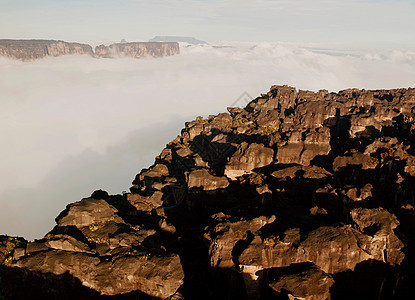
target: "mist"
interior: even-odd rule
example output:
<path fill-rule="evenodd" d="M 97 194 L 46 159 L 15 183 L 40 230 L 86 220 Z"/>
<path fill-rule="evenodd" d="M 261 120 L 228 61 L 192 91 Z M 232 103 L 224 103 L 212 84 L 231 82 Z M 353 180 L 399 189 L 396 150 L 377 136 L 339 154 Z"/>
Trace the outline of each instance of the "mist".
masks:
<path fill-rule="evenodd" d="M 336 91 L 347 88 L 384 89 L 415 86 L 415 52 L 408 50 L 344 50 L 307 44 L 269 43 L 252 44 L 227 43 L 230 47 L 220 48 L 209 46 L 182 46 L 180 55 L 158 59 L 97 59 L 85 56 L 70 56 L 27 62 L 0 59 L 0 219 L 0 234 L 19 235 L 29 239 L 40 238 L 55 225 L 54 218 L 69 204 L 89 195 L 96 189 L 103 189 L 113 194 L 128 190 L 135 175 L 143 168 L 149 167 L 167 143 L 178 135 L 186 122 L 199 115 L 206 116 L 223 112 L 245 92 L 253 98 L 268 91 L 272 84 L 287 84 L 302 89 L 314 90 L 325 89 Z M 243 97 L 234 105 L 245 106 L 249 99 Z"/>

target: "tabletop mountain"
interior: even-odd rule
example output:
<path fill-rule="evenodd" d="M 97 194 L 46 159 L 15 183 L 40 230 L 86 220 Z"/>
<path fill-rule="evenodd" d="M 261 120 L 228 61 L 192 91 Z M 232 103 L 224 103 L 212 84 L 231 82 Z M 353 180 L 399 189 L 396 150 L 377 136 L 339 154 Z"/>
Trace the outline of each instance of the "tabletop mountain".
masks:
<path fill-rule="evenodd" d="M 159 57 L 175 55 L 180 53 L 179 44 L 173 42 L 165 43 L 161 42 L 157 43 L 142 42 L 120 43 L 107 46 L 103 45 L 96 47 L 94 52 L 91 46 L 87 44 L 73 43 L 51 40 L 12 40 L 0 39 L 0 56 L 25 61 L 30 61 L 47 57 L 57 57 L 67 55 L 87 55 L 95 57 L 113 58 L 126 57 L 140 58 L 141 57 Z"/>

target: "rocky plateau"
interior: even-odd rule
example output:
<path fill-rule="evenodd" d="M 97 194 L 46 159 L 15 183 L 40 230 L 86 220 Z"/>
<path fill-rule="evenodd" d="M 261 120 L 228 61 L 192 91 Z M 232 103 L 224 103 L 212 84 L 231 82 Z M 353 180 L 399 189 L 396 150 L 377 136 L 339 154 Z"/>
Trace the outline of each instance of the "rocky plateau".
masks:
<path fill-rule="evenodd" d="M 63 299 L 83 298 L 160 299 L 412 299 L 415 292 L 415 89 L 373 90 L 348 89 L 337 93 L 301 91 L 287 86 L 272 86 L 269 92 L 254 99 L 244 108 L 230 107 L 227 112 L 188 122 L 178 137 L 165 146 L 152 166 L 139 172 L 133 182 L 129 193 L 113 196 L 99 189 L 89 197 L 68 205 L 56 219 L 56 226 L 40 240 L 28 241 L 20 237 L 0 236 L 0 299 L 26 299 L 30 298 Z"/>
<path fill-rule="evenodd" d="M 70 43 L 62 41 L 48 40 L 12 40 L 0 39 L 0 56 L 25 61 L 30 61 L 47 57 L 56 57 L 66 55 L 87 55 L 99 58 L 109 58 L 130 57 L 134 58 L 147 57 L 159 57 L 175 55 L 180 53 L 179 44 L 172 42 L 144 42 L 118 43 L 107 46 L 103 45 L 97 46 L 94 51 L 90 45 L 77 43 Z"/>

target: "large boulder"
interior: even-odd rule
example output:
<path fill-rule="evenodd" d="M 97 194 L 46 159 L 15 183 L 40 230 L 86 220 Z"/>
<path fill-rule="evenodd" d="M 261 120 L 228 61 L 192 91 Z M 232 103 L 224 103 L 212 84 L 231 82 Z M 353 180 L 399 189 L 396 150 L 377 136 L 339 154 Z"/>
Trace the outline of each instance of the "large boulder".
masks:
<path fill-rule="evenodd" d="M 265 145 L 254 143 L 250 144 L 243 142 L 239 146 L 237 151 L 231 157 L 225 168 L 225 174 L 228 178 L 232 179 L 236 179 L 236 178 L 246 174 L 250 174 L 252 170 L 263 167 L 269 165 L 273 162 L 274 154 L 273 149 L 263 146 Z"/>
<path fill-rule="evenodd" d="M 59 226 L 70 226 L 83 227 L 92 225 L 105 223 L 110 221 L 114 221 L 120 223 L 125 222 L 117 214 L 117 209 L 110 205 L 104 200 L 98 200 L 90 198 L 86 198 L 78 202 L 68 206 L 68 208 L 57 217 L 57 222 Z"/>
<path fill-rule="evenodd" d="M 216 176 L 209 174 L 208 169 L 201 169 L 193 171 L 189 174 L 188 185 L 188 189 L 195 188 L 201 188 L 205 191 L 211 191 L 228 187 L 229 183 L 227 178 L 223 176 L 222 177 Z"/>

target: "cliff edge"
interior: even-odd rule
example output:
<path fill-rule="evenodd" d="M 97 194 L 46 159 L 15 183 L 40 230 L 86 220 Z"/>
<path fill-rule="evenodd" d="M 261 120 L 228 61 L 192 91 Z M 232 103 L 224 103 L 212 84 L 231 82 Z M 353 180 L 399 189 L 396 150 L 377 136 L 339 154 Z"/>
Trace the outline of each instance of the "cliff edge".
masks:
<path fill-rule="evenodd" d="M 149 56 L 152 57 L 159 57 L 175 55 L 180 53 L 179 43 L 158 43 L 140 42 L 113 44 L 109 46 L 102 45 L 95 48 L 95 53 L 90 45 L 77 43 L 70 43 L 62 41 L 46 40 L 12 40 L 0 39 L 0 56 L 25 61 L 30 61 L 47 57 L 56 57 L 66 55 L 89 55 L 95 57 L 115 58 L 122 57 L 130 57 L 137 58 Z"/>
<path fill-rule="evenodd" d="M 159 57 L 175 55 L 180 54 L 179 44 L 175 42 L 133 42 L 129 43 L 121 43 L 113 44 L 109 46 L 102 45 L 95 47 L 95 55 L 98 57 L 111 58 L 126 57 L 130 57 L 137 58 L 146 56 Z"/>
<path fill-rule="evenodd" d="M 50 56 L 51 57 L 56 57 L 64 55 L 93 55 L 93 50 L 91 46 L 86 44 L 70 43 L 62 41 L 46 40 L 0 40 L 0 56 L 26 61 L 38 59 Z"/>

